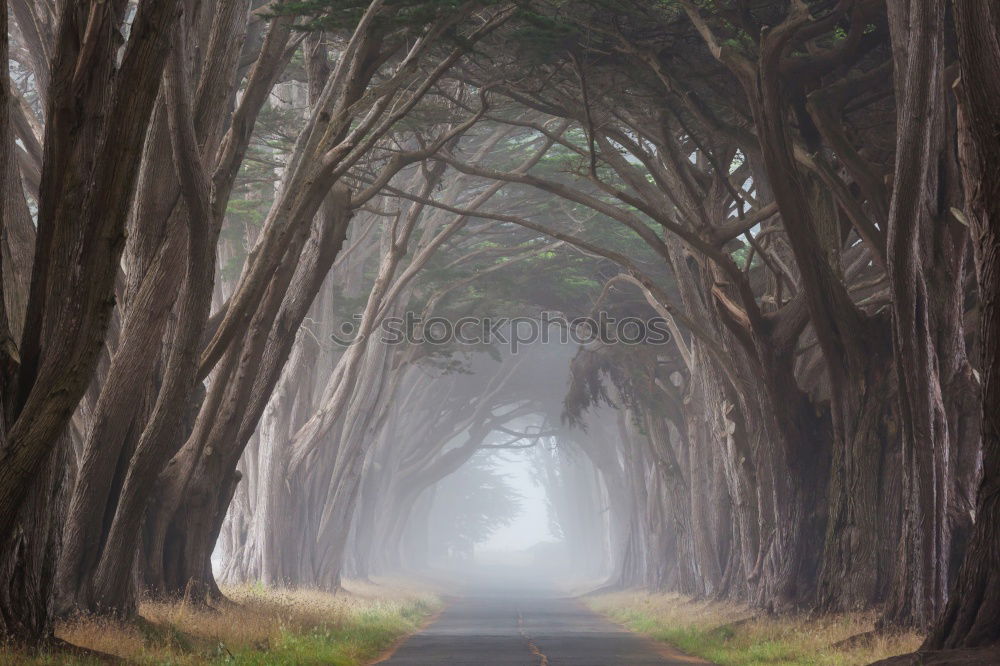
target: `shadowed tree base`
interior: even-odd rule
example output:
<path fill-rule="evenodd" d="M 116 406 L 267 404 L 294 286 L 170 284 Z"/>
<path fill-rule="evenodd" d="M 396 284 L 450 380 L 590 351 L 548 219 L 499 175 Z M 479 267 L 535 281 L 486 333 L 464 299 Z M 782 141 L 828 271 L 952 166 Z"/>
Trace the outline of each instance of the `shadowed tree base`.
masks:
<path fill-rule="evenodd" d="M 899 656 L 875 662 L 872 666 L 981 666 L 985 664 L 995 664 L 1000 663 L 1000 647 L 989 647 L 991 648 L 918 652 Z"/>

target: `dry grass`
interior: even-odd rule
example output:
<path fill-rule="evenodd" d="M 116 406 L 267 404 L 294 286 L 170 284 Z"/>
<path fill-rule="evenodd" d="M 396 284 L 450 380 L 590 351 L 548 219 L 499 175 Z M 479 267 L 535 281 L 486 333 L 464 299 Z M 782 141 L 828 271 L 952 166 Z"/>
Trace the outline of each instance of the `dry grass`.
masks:
<path fill-rule="evenodd" d="M 801 665 L 830 666 L 853 666 L 916 650 L 922 638 L 914 633 L 890 634 L 873 634 L 875 615 L 871 613 L 856 613 L 821 616 L 773 616 L 761 615 L 742 605 L 716 602 L 694 601 L 681 595 L 628 591 L 598 596 L 587 600 L 591 607 L 630 628 L 722 666 L 784 666 Z"/>
<path fill-rule="evenodd" d="M 182 603 L 142 603 L 140 620 L 134 623 L 121 623 L 103 618 L 83 617 L 59 624 L 57 636 L 70 644 L 119 657 L 129 663 L 185 666 L 207 664 L 336 664 L 344 666 L 367 663 L 401 637 L 415 630 L 441 603 L 431 591 L 392 580 L 381 585 L 347 582 L 344 593 L 335 595 L 311 590 L 273 590 L 252 586 L 229 588 L 223 590 L 234 603 L 215 609 L 196 608 Z M 0 664 L 91 664 L 99 661 L 66 653 L 51 653 L 29 657 L 23 653 L 0 649 Z"/>

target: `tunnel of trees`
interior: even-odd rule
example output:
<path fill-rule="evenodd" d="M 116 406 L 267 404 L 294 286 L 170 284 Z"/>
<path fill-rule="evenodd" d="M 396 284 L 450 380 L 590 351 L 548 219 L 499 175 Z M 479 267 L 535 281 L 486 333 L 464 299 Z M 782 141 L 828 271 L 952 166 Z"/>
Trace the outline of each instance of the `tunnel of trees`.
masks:
<path fill-rule="evenodd" d="M 463 494 L 463 483 L 495 493 L 488 510 L 449 514 L 472 542 L 510 518 L 512 499 L 488 461 L 496 451 L 532 450 L 567 547 L 609 586 L 642 586 L 746 603 L 768 612 L 877 609 L 880 628 L 914 627 L 928 635 L 923 650 L 958 650 L 1000 644 L 1000 7 L 979 0 L 9 0 L 1 14 L 0 159 L 3 176 L 0 329 L 0 636 L 33 645 L 51 640 L 54 619 L 79 610 L 130 617 L 141 595 L 218 600 L 221 580 L 338 590 L 341 579 L 416 566 L 436 549 L 459 553 L 464 543 L 435 537 L 434 493 Z M 668 343 L 550 345 L 431 339 L 428 323 L 475 318 L 594 317 L 665 321 Z M 405 321 L 400 341 L 383 335 L 389 321 Z"/>

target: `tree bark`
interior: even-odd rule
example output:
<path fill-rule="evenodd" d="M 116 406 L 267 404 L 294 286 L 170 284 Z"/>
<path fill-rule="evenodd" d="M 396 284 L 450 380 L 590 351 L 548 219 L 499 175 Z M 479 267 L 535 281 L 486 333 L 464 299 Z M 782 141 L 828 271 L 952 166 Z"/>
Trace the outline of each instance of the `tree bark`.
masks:
<path fill-rule="evenodd" d="M 964 276 L 967 232 L 948 210 L 956 205 L 956 169 L 942 167 L 954 161 L 946 136 L 948 112 L 944 76 L 944 6 L 937 2 L 896 3 L 888 8 L 894 44 L 897 119 L 896 165 L 888 223 L 888 267 L 893 296 L 893 343 L 901 413 L 904 506 L 904 520 L 892 592 L 882 623 L 926 628 L 943 610 L 952 581 L 954 552 L 964 543 L 969 526 L 968 488 L 974 479 L 976 452 L 968 443 L 970 408 L 978 393 L 966 360 L 963 324 Z"/>
<path fill-rule="evenodd" d="M 964 180 L 969 197 L 967 212 L 973 233 L 977 275 L 980 291 L 980 338 L 981 346 L 983 475 L 976 500 L 976 520 L 952 595 L 923 646 L 925 650 L 983 647 L 1000 643 L 1000 414 L 996 408 L 1000 403 L 1000 174 L 996 167 L 1000 160 L 1000 140 L 996 131 L 1000 124 L 1000 47 L 1000 16 L 991 4 L 957 0 L 953 4 L 958 37 L 961 78 L 959 97 L 963 122 L 959 126 Z"/>
<path fill-rule="evenodd" d="M 119 29 L 127 3 L 119 0 L 103 3 L 62 3 L 46 98 L 47 104 L 43 160 L 38 197 L 38 228 L 16 377 L 9 370 L 4 382 L 5 433 L 0 452 L 0 534 L 22 534 L 21 544 L 9 540 L 0 559 L 0 568 L 15 575 L 0 604 L 0 633 L 19 641 L 36 642 L 48 638 L 51 630 L 52 570 L 59 540 L 51 534 L 50 524 L 60 521 L 63 508 L 59 488 L 64 472 L 65 434 L 75 407 L 92 381 L 111 316 L 126 216 L 133 197 L 142 144 L 168 52 L 169 35 L 178 16 L 178 1 L 164 0 L 143 4 L 137 11 L 126 43 L 119 58 Z M 24 537 L 39 541 L 28 545 Z"/>
<path fill-rule="evenodd" d="M 350 193 L 343 187 L 331 194 L 330 211 L 316 218 L 309 243 L 298 262 L 284 261 L 285 276 L 277 273 L 273 278 L 266 298 L 252 321 L 244 344 L 228 353 L 191 435 L 157 481 L 156 503 L 150 504 L 142 547 L 145 566 L 145 585 L 154 593 L 181 597 L 188 588 L 214 590 L 214 579 L 207 579 L 207 568 L 228 502 L 238 480 L 235 471 L 240 455 L 252 435 L 294 342 L 295 334 L 343 243 L 349 218 Z M 227 481 L 220 487 L 219 478 Z"/>

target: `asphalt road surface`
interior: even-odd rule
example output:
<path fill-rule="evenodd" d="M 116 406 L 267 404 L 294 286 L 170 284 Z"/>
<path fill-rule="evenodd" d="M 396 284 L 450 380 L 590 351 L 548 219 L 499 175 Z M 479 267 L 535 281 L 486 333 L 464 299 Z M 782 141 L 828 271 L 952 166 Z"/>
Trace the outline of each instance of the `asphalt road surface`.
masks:
<path fill-rule="evenodd" d="M 591 611 L 576 599 L 518 590 L 496 591 L 475 591 L 455 600 L 426 628 L 403 642 L 388 659 L 378 662 L 391 666 L 462 665 L 491 666 L 633 666 L 706 664 L 701 660 L 690 657 L 623 629 Z"/>

